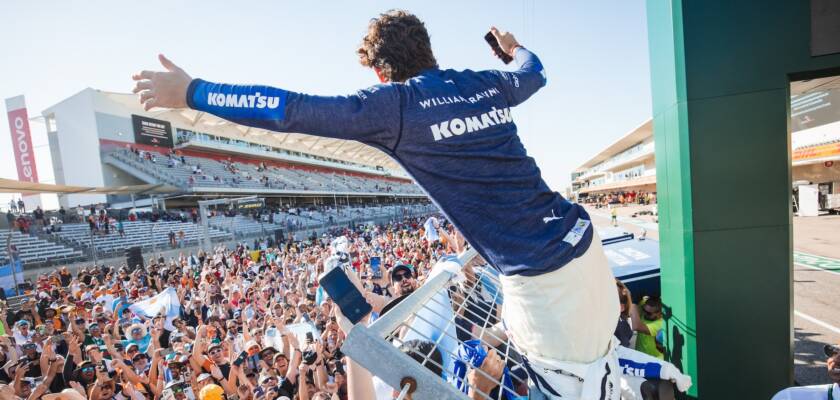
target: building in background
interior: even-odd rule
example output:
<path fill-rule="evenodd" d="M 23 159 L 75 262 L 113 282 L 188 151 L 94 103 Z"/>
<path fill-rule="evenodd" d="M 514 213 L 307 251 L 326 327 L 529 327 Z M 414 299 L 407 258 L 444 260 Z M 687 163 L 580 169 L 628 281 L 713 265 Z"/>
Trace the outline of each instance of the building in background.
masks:
<path fill-rule="evenodd" d="M 398 197 L 402 196 L 424 198 L 424 194 L 398 164 L 383 152 L 358 142 L 324 138 L 294 133 L 281 133 L 239 125 L 199 111 L 188 109 L 157 109 L 146 112 L 134 94 L 108 92 L 87 88 L 42 111 L 46 127 L 56 184 L 95 187 L 113 187 L 150 184 L 166 184 L 183 189 L 183 197 L 263 195 L 268 196 L 322 196 L 336 202 L 336 196 Z M 66 208 L 101 203 L 143 206 L 153 205 L 154 199 L 146 198 L 140 201 L 124 195 L 86 194 L 59 195 L 59 203 Z M 156 156 L 156 160 L 141 162 L 130 153 L 135 150 Z M 183 157 L 199 171 L 191 174 L 180 161 Z M 224 163 L 241 164 L 237 171 L 223 169 Z M 171 156 L 173 165 L 165 164 Z"/>
<path fill-rule="evenodd" d="M 656 174 L 652 120 L 648 120 L 632 130 L 578 167 L 572 172 L 571 181 L 572 197 L 581 202 L 591 202 L 597 199 L 612 195 L 617 198 L 624 194 L 629 194 L 635 199 L 639 193 L 652 194 L 656 192 Z"/>
<path fill-rule="evenodd" d="M 806 189 L 814 194 L 813 198 L 818 204 L 805 208 L 813 210 L 812 214 L 821 210 L 840 210 L 840 76 L 795 82 L 791 86 L 791 140 L 792 180 L 796 189 L 795 194 L 799 206 L 804 199 L 802 195 Z"/>
<path fill-rule="evenodd" d="M 791 145 L 792 179 L 795 188 L 812 185 L 817 194 L 819 210 L 840 209 L 840 76 L 791 83 Z M 648 120 L 607 147 L 573 171 L 571 177 L 571 196 L 581 202 L 590 202 L 611 195 L 616 198 L 622 194 L 656 193 L 656 173 L 652 121 Z M 744 154 L 744 162 L 749 162 L 749 154 Z"/>

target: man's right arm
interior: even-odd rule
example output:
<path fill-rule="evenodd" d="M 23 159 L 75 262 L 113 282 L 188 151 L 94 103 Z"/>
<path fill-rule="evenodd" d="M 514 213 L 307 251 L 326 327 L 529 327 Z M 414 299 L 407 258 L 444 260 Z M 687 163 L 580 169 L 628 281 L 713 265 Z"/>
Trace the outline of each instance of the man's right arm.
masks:
<path fill-rule="evenodd" d="M 160 63 L 168 70 L 163 72 L 143 71 L 131 77 L 137 82 L 133 91 L 140 94 L 140 100 L 146 110 L 156 107 L 177 108 L 187 107 L 206 112 L 239 124 L 283 132 L 295 132 L 374 144 L 391 149 L 396 145 L 401 126 L 400 95 L 396 86 L 387 84 L 374 86 L 347 96 L 315 96 L 262 85 L 235 85 L 210 82 L 193 78 L 161 54 Z"/>
<path fill-rule="evenodd" d="M 519 46 L 514 49 L 514 60 L 520 68 L 515 71 L 510 72 L 497 70 L 487 71 L 496 76 L 501 83 L 502 91 L 505 95 L 511 108 L 525 101 L 547 83 L 545 71 L 538 57 L 528 49 Z"/>
<path fill-rule="evenodd" d="M 496 77 L 500 82 L 503 91 L 510 106 L 515 106 L 525 101 L 547 83 L 545 71 L 539 59 L 536 55 L 519 44 L 512 33 L 500 31 L 493 26 L 490 31 L 495 37 L 503 51 L 512 56 L 519 69 L 513 72 L 493 70 L 488 72 Z"/>

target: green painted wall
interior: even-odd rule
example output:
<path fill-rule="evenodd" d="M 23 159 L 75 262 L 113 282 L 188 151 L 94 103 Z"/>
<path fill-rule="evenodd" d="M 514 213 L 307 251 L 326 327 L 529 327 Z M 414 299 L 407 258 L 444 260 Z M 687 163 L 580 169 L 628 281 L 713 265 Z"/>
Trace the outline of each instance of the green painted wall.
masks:
<path fill-rule="evenodd" d="M 689 395 L 706 399 L 768 399 L 781 388 L 792 385 L 792 297 L 790 188 L 789 81 L 792 74 L 840 67 L 840 55 L 810 57 L 810 0 L 725 1 L 675 0 L 647 0 L 660 223 L 663 299 L 674 315 L 668 320 L 671 359 L 691 375 L 695 383 Z"/>

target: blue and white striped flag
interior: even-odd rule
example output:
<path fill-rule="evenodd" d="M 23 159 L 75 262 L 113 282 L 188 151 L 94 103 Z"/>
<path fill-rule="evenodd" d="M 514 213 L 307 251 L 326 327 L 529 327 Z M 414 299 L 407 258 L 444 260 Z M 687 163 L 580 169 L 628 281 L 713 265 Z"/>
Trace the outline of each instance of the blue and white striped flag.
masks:
<path fill-rule="evenodd" d="M 436 227 L 434 226 L 438 224 L 438 220 L 434 217 L 430 217 L 424 222 L 423 227 L 425 232 L 424 235 L 427 241 L 430 243 L 440 239 Z"/>
<path fill-rule="evenodd" d="M 168 288 L 154 297 L 148 299 L 131 305 L 128 309 L 133 313 L 144 318 L 152 318 L 161 314 L 165 316 L 164 328 L 171 331 L 177 329 L 172 325 L 172 321 L 180 315 L 181 305 L 175 288 Z"/>

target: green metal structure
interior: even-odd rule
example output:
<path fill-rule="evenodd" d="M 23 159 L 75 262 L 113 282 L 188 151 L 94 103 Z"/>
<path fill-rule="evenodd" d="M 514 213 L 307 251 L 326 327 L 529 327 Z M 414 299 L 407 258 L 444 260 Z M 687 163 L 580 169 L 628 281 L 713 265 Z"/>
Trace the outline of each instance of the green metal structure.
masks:
<path fill-rule="evenodd" d="M 840 54 L 812 56 L 812 2 L 807 0 L 725 1 L 699 0 L 647 0 L 660 225 L 663 300 L 667 307 L 668 346 L 671 360 L 695 379 L 688 396 L 697 399 L 768 399 L 779 390 L 793 384 L 791 179 L 789 117 L 789 81 L 840 74 Z"/>

